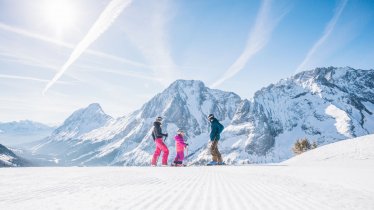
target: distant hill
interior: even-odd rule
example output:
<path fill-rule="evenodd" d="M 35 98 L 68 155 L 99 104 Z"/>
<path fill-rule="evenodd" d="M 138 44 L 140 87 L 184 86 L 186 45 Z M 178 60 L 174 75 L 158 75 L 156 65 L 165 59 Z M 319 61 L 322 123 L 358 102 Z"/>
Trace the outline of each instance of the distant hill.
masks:
<path fill-rule="evenodd" d="M 21 158 L 16 155 L 10 150 L 6 147 L 0 144 L 0 167 L 18 167 L 31 166 L 31 163 L 30 163 L 22 158 Z"/>
<path fill-rule="evenodd" d="M 9 146 L 17 146 L 42 139 L 46 137 L 51 134 L 55 127 L 48 126 L 41 123 L 31 121 L 27 120 L 17 121 L 12 122 L 0 123 L 0 143 Z"/>

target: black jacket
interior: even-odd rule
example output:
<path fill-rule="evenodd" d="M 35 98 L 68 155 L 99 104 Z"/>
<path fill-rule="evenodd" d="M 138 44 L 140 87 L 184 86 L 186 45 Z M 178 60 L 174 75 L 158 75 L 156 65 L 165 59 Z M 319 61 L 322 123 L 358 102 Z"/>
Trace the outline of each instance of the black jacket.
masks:
<path fill-rule="evenodd" d="M 153 129 L 152 136 L 153 140 L 155 140 L 157 138 L 162 138 L 163 136 L 167 136 L 167 134 L 163 134 L 162 131 L 161 127 L 161 123 L 156 121 L 155 123 L 154 121 L 154 125 L 153 123 L 154 127 Z"/>

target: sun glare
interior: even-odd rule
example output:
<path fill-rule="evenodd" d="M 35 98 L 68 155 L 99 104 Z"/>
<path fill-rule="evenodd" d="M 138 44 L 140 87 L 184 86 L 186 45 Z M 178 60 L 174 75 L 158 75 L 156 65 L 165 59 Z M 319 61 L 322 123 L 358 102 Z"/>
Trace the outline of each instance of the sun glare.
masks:
<path fill-rule="evenodd" d="M 44 13 L 46 20 L 49 24 L 53 26 L 61 29 L 65 29 L 70 27 L 73 25 L 76 18 L 76 14 L 74 6 L 72 5 L 72 1 L 66 0 L 49 0 L 44 2 Z"/>

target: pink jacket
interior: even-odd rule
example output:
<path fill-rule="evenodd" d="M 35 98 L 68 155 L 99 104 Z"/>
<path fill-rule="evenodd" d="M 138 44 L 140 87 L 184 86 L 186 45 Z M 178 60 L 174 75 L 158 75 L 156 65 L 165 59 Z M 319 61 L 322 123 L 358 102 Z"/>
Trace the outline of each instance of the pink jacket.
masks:
<path fill-rule="evenodd" d="M 179 151 L 183 151 L 186 145 L 182 135 L 178 135 L 180 134 L 176 135 L 174 138 L 176 143 L 176 150 Z"/>

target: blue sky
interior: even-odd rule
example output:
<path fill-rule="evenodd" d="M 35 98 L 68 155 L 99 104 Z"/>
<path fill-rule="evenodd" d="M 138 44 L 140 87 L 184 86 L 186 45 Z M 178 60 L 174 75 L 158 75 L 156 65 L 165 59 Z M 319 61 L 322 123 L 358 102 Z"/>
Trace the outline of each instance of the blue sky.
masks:
<path fill-rule="evenodd" d="M 349 66 L 362 69 L 374 69 L 374 0 L 295 0 L 229 1 L 203 0 L 199 1 L 175 0 L 32 0 L 0 0 L 0 122 L 27 119 L 53 124 L 60 124 L 72 112 L 91 103 L 97 102 L 101 104 L 105 112 L 115 117 L 122 116 L 135 110 L 165 88 L 176 79 L 190 79 L 201 80 L 209 87 L 235 92 L 243 98 L 251 98 L 254 92 L 263 87 L 301 71 L 324 66 Z"/>

